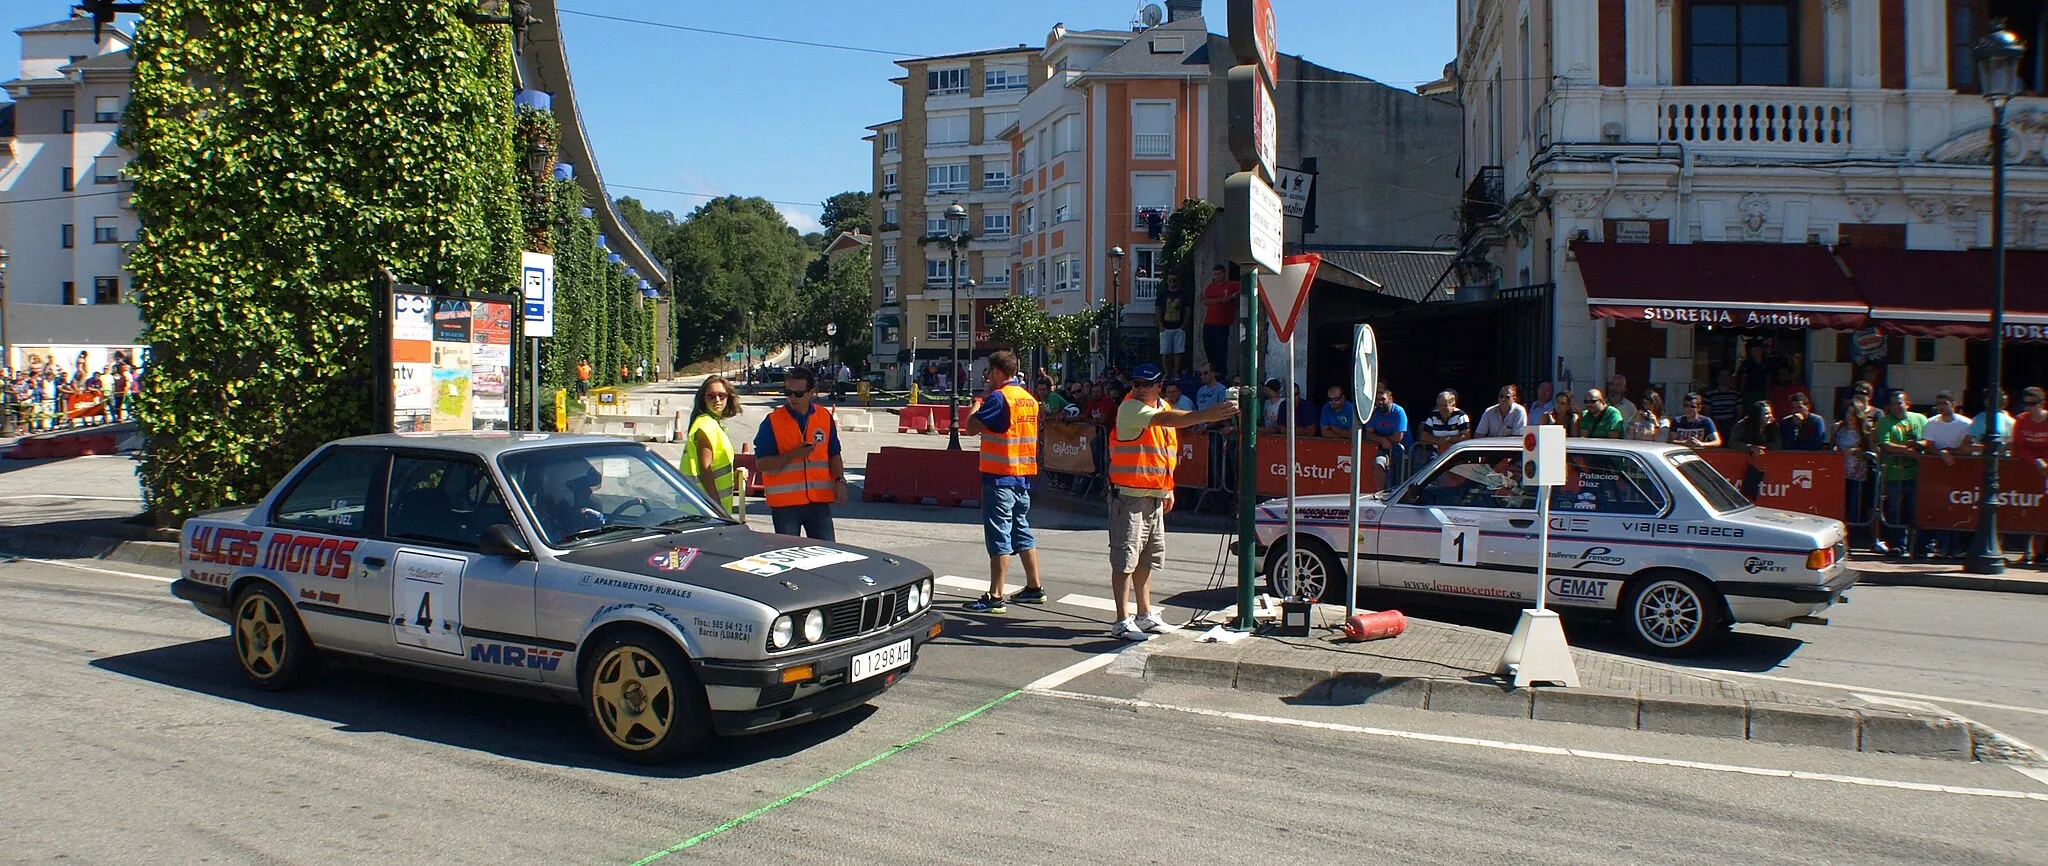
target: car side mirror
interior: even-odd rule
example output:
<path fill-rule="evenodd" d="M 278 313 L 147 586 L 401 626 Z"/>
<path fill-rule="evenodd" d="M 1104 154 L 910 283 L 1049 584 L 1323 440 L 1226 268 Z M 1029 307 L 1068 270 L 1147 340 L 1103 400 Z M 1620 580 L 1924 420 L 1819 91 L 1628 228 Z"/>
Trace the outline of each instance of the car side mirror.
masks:
<path fill-rule="evenodd" d="M 504 523 L 490 525 L 486 531 L 481 549 L 485 554 L 515 559 L 532 559 L 532 552 L 514 526 Z"/>

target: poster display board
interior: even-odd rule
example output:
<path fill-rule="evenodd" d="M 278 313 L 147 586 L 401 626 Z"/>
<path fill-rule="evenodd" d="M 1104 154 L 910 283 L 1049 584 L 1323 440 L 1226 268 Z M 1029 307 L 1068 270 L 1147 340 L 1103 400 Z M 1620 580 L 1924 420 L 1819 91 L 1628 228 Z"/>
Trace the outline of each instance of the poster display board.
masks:
<path fill-rule="evenodd" d="M 390 337 L 392 431 L 397 432 L 431 432 L 510 429 L 509 384 L 510 380 L 513 304 L 509 299 L 455 297 L 399 291 L 392 294 Z"/>

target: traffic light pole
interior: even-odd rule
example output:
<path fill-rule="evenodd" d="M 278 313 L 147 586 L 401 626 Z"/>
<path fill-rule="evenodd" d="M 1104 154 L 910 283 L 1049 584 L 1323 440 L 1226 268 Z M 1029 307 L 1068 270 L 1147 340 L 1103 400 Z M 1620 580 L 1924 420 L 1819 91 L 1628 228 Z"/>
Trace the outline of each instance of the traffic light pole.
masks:
<path fill-rule="evenodd" d="M 1233 631 L 1248 632 L 1255 628 L 1256 531 L 1255 524 L 1257 465 L 1256 451 L 1257 423 L 1256 417 L 1257 343 L 1260 333 L 1257 267 L 1246 269 L 1241 292 L 1242 376 L 1247 385 L 1238 394 L 1242 398 L 1248 393 L 1255 396 L 1240 401 L 1238 496 L 1238 617 L 1231 627 Z"/>

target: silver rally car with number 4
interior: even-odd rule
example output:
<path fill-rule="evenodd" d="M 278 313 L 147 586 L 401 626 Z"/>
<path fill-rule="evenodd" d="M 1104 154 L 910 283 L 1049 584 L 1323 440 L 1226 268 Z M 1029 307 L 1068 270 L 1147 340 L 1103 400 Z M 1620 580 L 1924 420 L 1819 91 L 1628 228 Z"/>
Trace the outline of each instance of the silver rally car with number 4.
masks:
<path fill-rule="evenodd" d="M 1698 652 L 1737 622 L 1783 626 L 1806 621 L 1836 602 L 1857 577 L 1845 567 L 1846 529 L 1838 520 L 1753 505 L 1705 461 L 1685 447 L 1657 443 L 1572 438 L 1568 441 L 1566 484 L 1552 489 L 1547 595 L 1551 605 L 1616 613 L 1636 642 L 1652 652 L 1679 656 Z M 1494 439 L 1461 442 L 1396 489 L 1360 499 L 1358 586 L 1508 602 L 1533 603 L 1538 549 L 1535 489 L 1522 485 L 1520 440 Z M 1348 497 L 1320 496 L 1297 499 L 1298 546 L 1287 544 L 1285 502 L 1261 505 L 1256 526 L 1270 589 L 1275 595 L 1341 598 L 1348 542 Z"/>
<path fill-rule="evenodd" d="M 325 654 L 368 658 L 491 684 L 530 687 L 583 705 L 599 742 L 624 759 L 653 764 L 687 753 L 712 733 L 755 733 L 815 719 L 865 703 L 911 671 L 920 647 L 941 632 L 930 568 L 882 552 L 748 530 L 646 447 L 603 437 L 482 433 L 372 436 L 338 441 L 319 448 L 258 504 L 188 519 L 181 532 L 182 571 L 171 592 L 230 625 L 237 658 L 246 676 L 265 690 L 294 687 Z"/>

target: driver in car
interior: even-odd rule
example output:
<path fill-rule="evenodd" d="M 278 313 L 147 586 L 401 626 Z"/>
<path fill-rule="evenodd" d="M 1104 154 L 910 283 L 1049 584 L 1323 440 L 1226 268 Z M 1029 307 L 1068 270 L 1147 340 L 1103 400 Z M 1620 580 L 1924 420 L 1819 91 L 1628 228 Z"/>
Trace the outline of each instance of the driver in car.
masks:
<path fill-rule="evenodd" d="M 544 485 L 535 510 L 552 540 L 559 540 L 580 531 L 605 526 L 607 518 L 594 499 L 594 491 L 603 482 L 598 469 L 585 460 L 572 458 L 550 469 L 549 476 L 556 482 Z"/>

